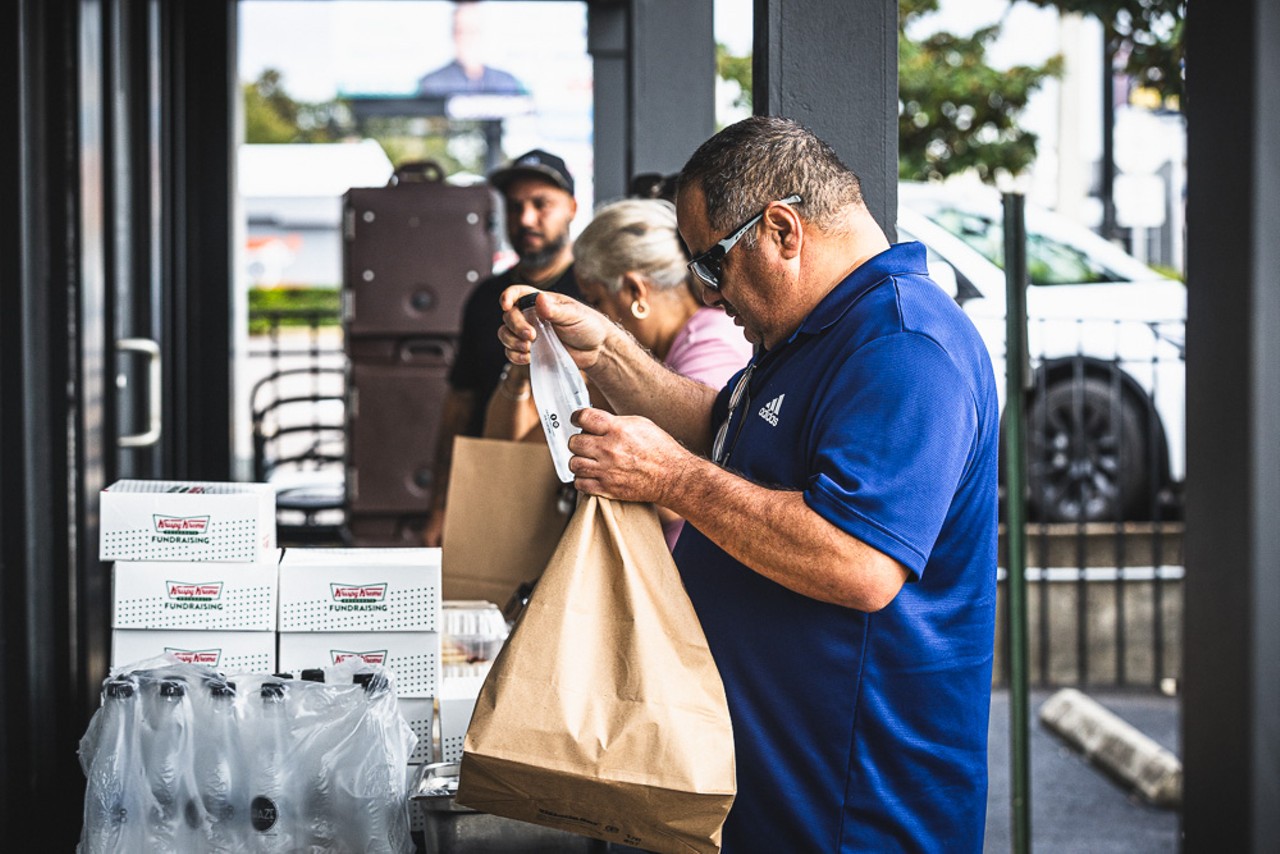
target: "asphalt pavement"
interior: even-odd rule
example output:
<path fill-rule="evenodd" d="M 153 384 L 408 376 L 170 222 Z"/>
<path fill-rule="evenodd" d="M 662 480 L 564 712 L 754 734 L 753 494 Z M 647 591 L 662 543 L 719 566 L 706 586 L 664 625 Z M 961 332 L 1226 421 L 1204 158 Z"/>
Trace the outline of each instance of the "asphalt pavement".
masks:
<path fill-rule="evenodd" d="M 1029 698 L 1030 733 L 1031 849 L 1038 854 L 1061 852 L 1097 854 L 1141 854 L 1178 851 L 1180 821 L 1178 811 L 1152 806 L 1118 780 L 1113 779 L 1039 722 L 1038 709 L 1054 692 L 1034 689 Z M 985 852 L 1011 852 L 1009 693 L 1004 689 L 993 691 L 989 737 L 989 786 Z M 1089 696 L 1180 758 L 1180 700 L 1151 691 L 1081 689 Z"/>

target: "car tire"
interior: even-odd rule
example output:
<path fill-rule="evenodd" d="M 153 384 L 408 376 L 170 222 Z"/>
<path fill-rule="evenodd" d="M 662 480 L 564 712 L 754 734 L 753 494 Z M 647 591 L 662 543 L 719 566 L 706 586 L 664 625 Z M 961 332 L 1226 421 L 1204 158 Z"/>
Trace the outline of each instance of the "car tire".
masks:
<path fill-rule="evenodd" d="M 1048 522 L 1089 522 L 1126 520 L 1146 501 L 1149 488 L 1148 455 L 1146 447 L 1146 415 L 1141 402 L 1103 378 L 1070 378 L 1050 385 L 1031 401 L 1027 426 L 1027 473 L 1028 503 L 1031 519 Z"/>

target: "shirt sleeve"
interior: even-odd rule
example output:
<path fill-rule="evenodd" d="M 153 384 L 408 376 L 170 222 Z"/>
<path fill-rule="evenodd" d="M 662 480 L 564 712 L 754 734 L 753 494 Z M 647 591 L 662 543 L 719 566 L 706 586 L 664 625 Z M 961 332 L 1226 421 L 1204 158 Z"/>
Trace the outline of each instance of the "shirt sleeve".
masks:
<path fill-rule="evenodd" d="M 879 338 L 854 351 L 813 413 L 811 447 L 814 451 L 805 498 L 810 507 L 836 526 L 902 563 L 918 579 L 922 574 L 977 444 L 978 414 L 971 388 L 946 352 L 932 338 L 903 331 Z"/>

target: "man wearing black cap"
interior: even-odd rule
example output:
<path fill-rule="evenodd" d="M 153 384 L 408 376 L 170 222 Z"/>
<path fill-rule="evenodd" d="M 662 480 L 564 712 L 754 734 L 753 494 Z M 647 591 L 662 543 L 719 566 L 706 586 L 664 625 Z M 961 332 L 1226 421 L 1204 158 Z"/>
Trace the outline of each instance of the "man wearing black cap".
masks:
<path fill-rule="evenodd" d="M 573 179 L 562 158 L 539 149 L 527 152 L 489 175 L 488 181 L 504 198 L 507 236 L 519 259 L 513 267 L 478 284 L 464 306 L 459 348 L 449 375 L 450 388 L 443 405 L 437 440 L 433 498 L 423 540 L 426 546 L 441 545 L 446 495 L 454 440 L 457 435 L 481 436 L 486 406 L 495 390 L 516 400 L 530 395 L 527 366 L 509 369 L 502 346 L 494 333 L 494 322 L 499 313 L 499 296 L 509 285 L 521 283 L 581 298 L 573 275 L 570 225 L 577 211 Z"/>

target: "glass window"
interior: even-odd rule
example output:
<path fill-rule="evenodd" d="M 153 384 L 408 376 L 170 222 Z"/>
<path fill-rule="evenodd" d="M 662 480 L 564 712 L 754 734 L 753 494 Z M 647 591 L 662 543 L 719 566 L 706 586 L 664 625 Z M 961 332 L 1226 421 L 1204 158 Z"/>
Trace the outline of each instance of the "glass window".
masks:
<path fill-rule="evenodd" d="M 1027 258 L 1029 280 L 1032 285 L 1045 286 L 1064 284 L 1086 284 L 1125 281 L 1125 277 L 1118 275 L 1080 249 L 1040 234 L 1030 233 L 1028 237 Z M 932 216 L 937 224 L 964 241 L 990 261 L 1003 269 L 1003 223 L 984 216 L 952 209 L 940 209 Z"/>
<path fill-rule="evenodd" d="M 930 277 L 949 295 L 962 305 L 968 300 L 984 296 L 974 283 L 931 247 L 925 244 L 926 262 Z M 924 243 L 900 225 L 898 225 L 898 238 L 900 242 L 916 241 Z"/>

